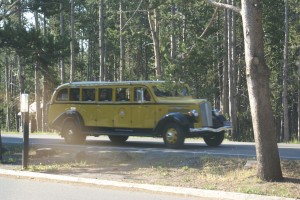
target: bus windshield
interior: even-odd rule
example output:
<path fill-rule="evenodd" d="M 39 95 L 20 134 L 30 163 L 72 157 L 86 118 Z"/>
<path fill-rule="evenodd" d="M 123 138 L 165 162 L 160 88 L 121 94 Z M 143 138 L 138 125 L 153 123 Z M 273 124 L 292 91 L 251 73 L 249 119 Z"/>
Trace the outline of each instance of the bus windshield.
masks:
<path fill-rule="evenodd" d="M 190 94 L 188 86 L 182 83 L 174 83 L 166 82 L 161 84 L 153 86 L 153 90 L 156 96 L 159 97 L 179 97 L 190 96 Z"/>

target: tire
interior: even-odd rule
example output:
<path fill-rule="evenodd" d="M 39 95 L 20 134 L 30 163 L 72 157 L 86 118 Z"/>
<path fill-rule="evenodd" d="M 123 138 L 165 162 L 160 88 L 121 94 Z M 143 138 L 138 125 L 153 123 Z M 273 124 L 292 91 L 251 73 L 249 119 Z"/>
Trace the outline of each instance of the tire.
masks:
<path fill-rule="evenodd" d="M 86 139 L 86 135 L 80 134 L 78 126 L 76 125 L 74 121 L 68 120 L 64 125 L 62 133 L 62 137 L 63 136 L 66 143 L 69 144 L 82 144 L 84 143 Z"/>
<path fill-rule="evenodd" d="M 127 141 L 127 138 L 128 140 L 129 136 L 122 136 L 110 135 L 108 136 L 111 142 L 115 144 L 122 144 Z"/>
<path fill-rule="evenodd" d="M 163 137 L 164 143 L 168 148 L 177 149 L 182 147 L 184 143 L 185 139 L 185 133 L 183 127 L 182 127 L 175 123 L 170 123 L 166 125 L 163 132 Z"/>
<path fill-rule="evenodd" d="M 212 133 L 211 135 L 207 136 L 206 136 L 203 138 L 205 142 L 208 146 L 214 147 L 218 146 L 223 142 L 224 138 L 224 131 L 223 131 L 219 133 Z"/>

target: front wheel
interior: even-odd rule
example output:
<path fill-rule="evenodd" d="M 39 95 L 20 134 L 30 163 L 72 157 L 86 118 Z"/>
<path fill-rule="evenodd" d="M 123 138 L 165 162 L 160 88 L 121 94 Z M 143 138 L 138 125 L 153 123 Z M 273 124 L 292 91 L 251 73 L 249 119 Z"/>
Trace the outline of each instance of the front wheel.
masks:
<path fill-rule="evenodd" d="M 175 123 L 170 123 L 166 125 L 163 132 L 163 138 L 164 142 L 167 147 L 175 149 L 180 148 L 183 146 L 185 139 L 185 133 L 183 127 L 182 127 Z"/>
<path fill-rule="evenodd" d="M 82 144 L 84 143 L 86 139 L 86 135 L 84 135 L 79 133 L 77 125 L 72 121 L 68 120 L 64 125 L 62 132 L 62 136 L 63 136 L 66 143 L 69 144 Z"/>
<path fill-rule="evenodd" d="M 223 142 L 224 138 L 224 130 L 223 132 L 217 133 L 213 133 L 211 134 L 212 135 L 206 136 L 203 138 L 205 142 L 208 146 L 214 147 L 218 146 Z"/>

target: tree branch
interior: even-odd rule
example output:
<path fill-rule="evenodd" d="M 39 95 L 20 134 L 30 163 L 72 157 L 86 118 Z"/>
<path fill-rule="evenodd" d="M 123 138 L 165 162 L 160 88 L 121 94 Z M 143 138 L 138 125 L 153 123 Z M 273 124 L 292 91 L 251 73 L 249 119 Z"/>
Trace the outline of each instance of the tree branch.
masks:
<path fill-rule="evenodd" d="M 9 8 L 1 15 L 0 16 L 0 21 L 2 21 L 2 19 L 3 19 L 15 13 L 15 12 L 8 13 L 16 4 L 20 2 L 20 0 L 16 0 L 13 4 L 9 6 Z"/>
<path fill-rule="evenodd" d="M 200 36 L 199 39 L 203 38 L 203 37 L 208 30 L 212 24 L 217 15 L 217 12 L 219 7 L 216 7 L 214 11 L 213 15 L 205 29 Z M 189 48 L 188 52 L 180 54 L 178 57 L 182 59 L 184 59 L 188 58 L 193 49 L 196 47 L 196 43 L 195 43 Z"/>
<path fill-rule="evenodd" d="M 203 32 L 200 36 L 200 38 L 202 38 L 206 32 L 207 32 L 209 28 L 212 24 L 214 20 L 217 15 L 218 8 L 219 7 L 215 8 L 213 15 L 210 21 L 207 26 Z"/>
<path fill-rule="evenodd" d="M 231 5 L 218 2 L 216 2 L 213 0 L 206 0 L 207 2 L 215 6 L 222 8 L 228 9 L 233 11 L 239 14 L 241 14 L 241 9 L 235 6 L 233 6 Z"/>

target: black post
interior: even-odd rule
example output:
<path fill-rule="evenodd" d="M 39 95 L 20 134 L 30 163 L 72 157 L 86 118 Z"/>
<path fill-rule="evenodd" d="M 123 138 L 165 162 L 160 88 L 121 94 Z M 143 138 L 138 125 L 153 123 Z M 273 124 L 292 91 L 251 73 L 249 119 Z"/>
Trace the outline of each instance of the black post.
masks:
<path fill-rule="evenodd" d="M 29 112 L 24 112 L 22 113 L 23 127 L 23 143 L 22 160 L 22 168 L 25 169 L 27 168 L 28 164 L 28 160 L 29 144 Z"/>

